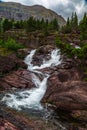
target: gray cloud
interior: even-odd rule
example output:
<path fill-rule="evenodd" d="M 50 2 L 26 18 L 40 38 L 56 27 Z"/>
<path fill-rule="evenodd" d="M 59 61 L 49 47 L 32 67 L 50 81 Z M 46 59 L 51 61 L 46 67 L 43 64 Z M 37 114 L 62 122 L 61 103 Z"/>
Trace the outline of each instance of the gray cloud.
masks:
<path fill-rule="evenodd" d="M 51 9 L 52 9 L 57 12 L 57 13 L 61 15 L 66 19 L 68 18 L 66 17 L 71 17 L 72 13 L 73 12 L 77 12 L 77 14 L 80 20 L 83 16 L 84 12 L 87 12 L 87 5 L 86 5 L 84 0 L 79 0 L 79 3 L 78 0 L 68 0 L 67 4 L 64 4 L 63 2 L 56 4 L 58 5 L 52 6 L 51 5 Z"/>
<path fill-rule="evenodd" d="M 83 17 L 84 12 L 87 12 L 86 9 L 87 11 L 87 5 L 85 1 L 87 0 L 53 0 L 55 1 L 51 0 L 4 0 L 2 1 L 7 1 L 5 2 L 10 1 L 15 2 L 19 2 L 26 5 L 32 5 L 37 4 L 42 5 L 57 12 L 60 16 L 61 15 L 66 19 L 71 16 L 72 12 L 77 12 L 78 15 L 81 20 L 82 15 Z"/>
<path fill-rule="evenodd" d="M 71 16 L 72 12 L 75 11 L 75 7 L 73 3 L 69 3 L 66 5 L 65 5 L 61 3 L 57 5 L 53 7 L 52 6 L 53 10 L 56 10 L 54 11 L 58 12 L 58 14 L 59 14 L 66 18 L 70 16 Z"/>

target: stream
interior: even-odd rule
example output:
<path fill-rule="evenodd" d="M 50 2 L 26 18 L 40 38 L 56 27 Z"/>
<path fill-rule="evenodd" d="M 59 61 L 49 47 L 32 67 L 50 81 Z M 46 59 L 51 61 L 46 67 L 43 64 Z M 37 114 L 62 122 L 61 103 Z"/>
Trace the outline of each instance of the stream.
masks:
<path fill-rule="evenodd" d="M 12 108 L 14 108 L 18 110 L 21 110 L 23 108 L 31 108 L 37 110 L 42 110 L 43 108 L 43 107 L 40 102 L 41 102 L 42 99 L 46 91 L 47 87 L 47 81 L 50 75 L 46 74 L 47 73 L 42 73 L 40 70 L 44 68 L 49 67 L 55 66 L 59 64 L 61 64 L 60 55 L 60 53 L 58 49 L 56 49 L 52 51 L 50 55 L 50 59 L 46 61 L 44 58 L 43 62 L 44 63 L 39 66 L 35 66 L 32 64 L 32 60 L 34 55 L 36 51 L 37 50 L 32 50 L 29 55 L 25 58 L 24 62 L 28 65 L 28 71 L 31 71 L 32 72 L 31 76 L 32 80 L 36 87 L 32 89 L 28 90 L 19 91 L 14 93 L 9 93 L 5 94 L 5 95 L 2 100 L 6 105 Z M 40 79 L 38 75 L 42 75 L 40 76 L 44 79 Z"/>
<path fill-rule="evenodd" d="M 7 94 L 2 95 L 1 103 L 5 105 L 8 109 L 9 108 L 16 110 L 20 112 L 22 112 L 28 115 L 35 120 L 40 120 L 44 122 L 45 122 L 46 128 L 46 130 L 49 130 L 48 128 L 50 128 L 50 130 L 63 130 L 67 130 L 66 128 L 66 124 L 65 124 L 62 122 L 58 121 L 59 116 L 58 118 L 57 116 L 57 121 L 55 118 L 54 111 L 50 109 L 48 109 L 47 105 L 43 105 L 41 102 L 41 101 L 44 96 L 46 92 L 47 86 L 47 82 L 50 76 L 48 73 L 44 73 L 40 70 L 49 67 L 51 70 L 51 67 L 57 66 L 57 65 L 61 64 L 62 60 L 60 60 L 60 51 L 57 49 L 56 49 L 52 51 L 50 55 L 50 59 L 49 60 L 43 59 L 43 63 L 39 66 L 37 65 L 33 65 L 32 60 L 33 62 L 33 57 L 35 54 L 36 50 L 32 50 L 26 57 L 24 61 L 28 66 L 27 71 L 30 71 L 31 73 L 32 82 L 34 83 L 35 87 L 31 89 L 21 90 L 16 89 L 16 90 L 9 92 L 5 93 Z"/>

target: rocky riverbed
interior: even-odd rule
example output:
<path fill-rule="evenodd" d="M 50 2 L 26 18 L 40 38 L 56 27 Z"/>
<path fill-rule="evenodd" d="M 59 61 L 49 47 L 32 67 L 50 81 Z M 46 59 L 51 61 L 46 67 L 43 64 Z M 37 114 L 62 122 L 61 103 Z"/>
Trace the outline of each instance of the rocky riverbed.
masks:
<path fill-rule="evenodd" d="M 54 66 L 41 69 L 40 71 L 44 73 L 50 74 L 50 75 L 49 79 L 48 77 L 47 90 L 42 100 L 43 105 L 44 107 L 46 103 L 48 109 L 52 109 L 56 115 L 54 119 L 49 121 L 48 123 L 40 117 L 34 116 L 34 118 L 27 114 L 20 111 L 19 112 L 10 108 L 6 107 L 1 104 L 0 113 L 0 130 L 10 129 L 13 130 L 64 130 L 62 129 L 71 130 L 87 130 L 87 82 L 86 82 L 82 80 L 83 76 L 82 72 L 78 68 L 76 64 L 76 62 L 71 59 L 66 58 L 65 56 L 61 56 L 62 61 L 60 65 Z M 4 57 L 0 57 L 0 73 L 7 73 L 3 75 L 2 75 L 0 79 L 0 95 L 2 95 L 10 91 L 29 89 L 34 88 L 35 86 L 31 78 L 31 72 L 26 69 L 28 67 L 24 64 L 23 60 L 17 59 L 14 54 L 13 56 Z M 47 46 L 39 48 L 36 52 L 32 62 L 35 66 L 36 64 L 40 65 L 42 62 L 42 58 L 49 59 L 50 57 L 49 52 L 50 52 L 56 47 L 54 46 L 48 46 L 47 44 Z M 17 70 L 11 71 L 18 66 L 20 67 Z M 58 120 L 62 120 L 63 124 L 62 122 Z M 59 125 L 61 124 L 62 126 Z"/>

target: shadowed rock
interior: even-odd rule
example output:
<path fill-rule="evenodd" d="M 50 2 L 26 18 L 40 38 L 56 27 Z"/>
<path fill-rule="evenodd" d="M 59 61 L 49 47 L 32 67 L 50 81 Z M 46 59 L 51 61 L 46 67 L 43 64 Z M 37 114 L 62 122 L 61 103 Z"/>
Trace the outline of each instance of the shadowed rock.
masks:
<path fill-rule="evenodd" d="M 26 88 L 30 88 L 34 87 L 34 85 L 31 78 L 31 72 L 28 71 L 23 69 L 21 69 L 17 71 L 12 72 L 14 73 L 9 74 L 3 78 L 2 77 L 1 84 L 2 89 L 4 87 L 6 89 L 14 87 L 17 88 L 22 88 L 20 89 Z"/>

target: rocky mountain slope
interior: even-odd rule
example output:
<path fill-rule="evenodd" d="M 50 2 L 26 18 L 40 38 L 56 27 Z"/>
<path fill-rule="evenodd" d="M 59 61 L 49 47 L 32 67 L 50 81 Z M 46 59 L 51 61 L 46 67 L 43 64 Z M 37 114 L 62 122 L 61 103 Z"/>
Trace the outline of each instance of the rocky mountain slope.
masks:
<path fill-rule="evenodd" d="M 66 23 L 63 17 L 57 14 L 53 11 L 49 9 L 46 9 L 45 7 L 38 5 L 30 6 L 26 6 L 18 3 L 8 2 L 0 2 L 0 17 L 8 18 L 9 19 L 22 20 L 26 20 L 30 17 L 32 16 L 37 19 L 41 19 L 44 18 L 45 20 L 48 19 L 50 21 L 55 18 L 57 18 L 59 22 L 59 25 L 64 25 Z"/>

